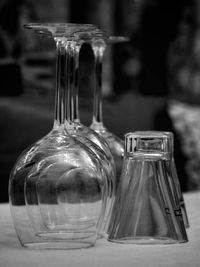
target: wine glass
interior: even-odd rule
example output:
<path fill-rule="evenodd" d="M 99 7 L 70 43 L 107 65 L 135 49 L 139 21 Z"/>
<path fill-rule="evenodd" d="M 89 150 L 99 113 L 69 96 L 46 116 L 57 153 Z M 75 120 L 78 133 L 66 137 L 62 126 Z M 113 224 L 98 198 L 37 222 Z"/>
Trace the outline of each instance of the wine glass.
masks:
<path fill-rule="evenodd" d="M 103 58 L 104 54 L 107 44 L 122 42 L 128 41 L 129 39 L 128 37 L 118 36 L 111 36 L 107 38 L 103 38 L 99 36 L 94 36 L 91 40 L 91 47 L 92 47 L 95 59 L 95 80 L 94 97 L 93 112 L 93 116 L 92 123 L 90 127 L 92 129 L 102 136 L 106 139 L 108 143 L 115 160 L 116 168 L 116 187 L 117 189 L 119 178 L 121 173 L 124 153 L 124 144 L 122 140 L 117 136 L 106 128 L 103 122 L 102 109 L 102 70 Z"/>
<path fill-rule="evenodd" d="M 66 126 L 70 133 L 70 134 L 83 143 L 88 147 L 96 154 L 99 159 L 107 177 L 108 183 L 108 192 L 107 201 L 105 205 L 105 215 L 102 222 L 99 226 L 99 237 L 104 235 L 106 231 L 106 227 L 108 224 L 109 216 L 112 205 L 114 199 L 115 177 L 116 173 L 114 160 L 112 154 L 108 145 L 104 138 L 97 133 L 91 129 L 82 124 L 79 119 L 78 100 L 78 80 L 79 58 L 79 54 L 80 48 L 84 42 L 83 35 L 86 35 L 86 31 L 82 32 L 74 33 L 74 38 L 67 40 L 66 45 L 66 49 L 71 52 L 68 54 L 68 58 L 67 62 L 68 72 L 71 75 L 68 75 L 67 83 L 68 93 L 67 91 L 68 99 L 68 103 L 66 103 L 68 108 L 68 113 L 67 111 L 68 119 L 66 116 Z M 91 34 L 91 29 L 88 33 Z"/>
<path fill-rule="evenodd" d="M 95 131 L 91 128 L 90 129 L 82 124 L 81 124 L 79 115 L 78 100 L 78 80 L 79 58 L 79 54 L 81 46 L 85 43 L 91 44 L 94 40 L 98 40 L 98 42 L 101 42 L 103 50 L 105 42 L 111 43 L 128 41 L 129 39 L 126 37 L 117 36 L 119 37 L 112 36 L 108 37 L 105 32 L 100 29 L 90 29 L 89 31 L 83 32 L 75 33 L 77 40 L 73 42 L 74 52 L 74 64 L 69 64 L 74 66 L 74 88 L 71 93 L 71 97 L 72 99 L 71 103 L 73 111 L 72 116 L 70 119 L 71 121 L 76 122 L 76 130 L 77 128 L 76 135 L 81 133 L 81 138 L 83 138 L 83 135 L 92 141 L 103 149 L 107 156 L 109 162 L 114 166 L 113 159 L 113 155 L 115 159 L 114 161 L 118 160 L 116 153 L 111 153 L 113 152 L 110 148 L 110 144 L 108 145 L 107 141 L 111 141 L 111 140 L 106 140 L 109 135 L 103 135 L 98 132 L 95 135 Z M 102 225 L 100 232 L 104 235 L 106 234 L 109 223 L 109 220 L 115 196 L 116 186 L 116 174 L 114 175 L 110 173 L 110 178 L 111 190 L 109 195 L 104 223 Z M 113 135 L 112 136 L 112 142 L 115 137 L 115 145 L 118 139 L 117 146 L 123 142 L 117 137 Z M 122 168 L 118 168 L 118 176 L 120 173 Z M 121 155 L 120 153 L 120 160 L 122 160 Z M 109 134 L 108 130 L 105 128 Z M 113 150 L 116 148 L 114 146 Z M 84 142 L 83 139 L 81 141 Z M 87 143 L 89 142 L 85 140 Z"/>
<path fill-rule="evenodd" d="M 25 150 L 19 157 L 11 172 L 9 183 L 9 199 L 11 212 L 17 235 L 21 244 L 26 247 L 37 249 L 70 249 L 94 246 L 97 236 L 97 227 L 105 205 L 105 201 L 107 194 L 107 187 L 108 183 L 104 172 L 96 155 L 86 146 L 70 134 L 66 126 L 65 115 L 66 117 L 66 95 L 65 91 L 66 69 L 66 60 L 67 54 L 66 45 L 66 39 L 70 37 L 74 32 L 95 27 L 91 25 L 73 24 L 57 23 L 34 23 L 24 26 L 29 29 L 32 29 L 43 36 L 52 37 L 56 44 L 57 59 L 56 78 L 55 107 L 54 121 L 52 130 L 45 136 Z"/>

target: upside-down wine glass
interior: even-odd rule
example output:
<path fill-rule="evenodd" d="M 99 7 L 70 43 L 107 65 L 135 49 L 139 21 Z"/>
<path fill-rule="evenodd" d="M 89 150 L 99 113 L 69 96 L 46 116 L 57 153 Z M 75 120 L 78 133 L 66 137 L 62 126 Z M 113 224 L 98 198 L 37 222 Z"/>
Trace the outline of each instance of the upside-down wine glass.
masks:
<path fill-rule="evenodd" d="M 123 160 L 124 150 L 124 144 L 122 140 L 117 136 L 106 128 L 103 122 L 102 109 L 102 72 L 103 58 L 104 54 L 107 44 L 127 41 L 128 39 L 126 37 L 116 36 L 110 37 L 106 39 L 101 37 L 94 36 L 91 41 L 91 47 L 92 47 L 95 59 L 95 82 L 94 95 L 93 114 L 92 125 L 89 127 L 105 138 L 109 145 L 115 161 L 116 167 L 116 187 L 117 189 L 119 179 L 121 172 Z"/>
<path fill-rule="evenodd" d="M 129 41 L 129 37 L 115 36 L 107 36 L 105 32 L 99 29 L 91 29 L 87 32 L 78 33 L 78 42 L 75 42 L 75 62 L 74 66 L 75 68 L 74 73 L 75 81 L 74 85 L 74 89 L 72 93 L 72 99 L 73 97 L 72 103 L 74 112 L 73 115 L 74 116 L 73 120 L 78 122 L 79 126 L 82 125 L 82 132 L 90 138 L 93 141 L 99 145 L 99 140 L 98 143 L 94 140 L 94 131 L 88 130 L 88 127 L 86 127 L 82 124 L 80 122 L 78 103 L 78 81 L 79 59 L 79 54 L 82 44 L 87 43 L 91 45 L 94 40 L 98 40 L 98 42 L 103 42 L 100 44 L 105 45 L 105 43 L 117 43 Z M 110 175 L 110 177 L 114 177 L 114 182 L 113 179 L 109 179 L 111 184 L 111 190 L 108 198 L 108 202 L 106 206 L 107 207 L 106 212 L 105 219 L 100 232 L 104 235 L 107 234 L 108 224 L 109 226 L 109 220 L 115 196 L 116 186 L 116 176 Z M 106 130 L 112 137 L 112 142 L 115 137 L 115 146 L 118 141 L 118 146 L 122 141 L 114 135 L 108 132 L 108 131 L 105 127 L 104 132 L 105 134 Z M 109 157 L 108 158 L 109 162 L 111 162 L 111 158 L 110 153 L 107 152 L 108 150 L 107 146 L 103 146 L 103 149 Z M 111 140 L 106 140 L 109 135 L 104 135 L 100 134 L 104 140 L 109 141 Z M 115 164 L 116 162 L 116 157 L 114 152 L 110 149 L 112 154 L 115 158 Z M 120 174 L 121 170 L 118 163 L 118 175 Z M 104 126 L 101 123 L 101 131 Z"/>
<path fill-rule="evenodd" d="M 56 23 L 52 24 L 46 23 L 42 24 L 34 23 L 25 26 L 25 27 L 43 35 L 53 38 L 56 44 L 57 58 L 55 105 L 55 111 L 53 129 L 44 137 L 24 151 L 19 157 L 11 172 L 9 183 L 9 199 L 11 212 L 17 235 L 22 246 L 35 249 L 70 249 L 94 246 L 97 236 L 97 227 L 104 208 L 106 192 L 108 183 L 97 156 L 86 146 L 70 135 L 66 125 L 65 117 L 66 109 L 65 103 L 66 99 L 65 91 L 66 67 L 66 39 L 79 30 L 83 30 L 93 25 L 65 24 Z"/>
<path fill-rule="evenodd" d="M 114 160 L 112 154 L 108 145 L 105 139 L 97 133 L 91 129 L 82 124 L 79 119 L 78 100 L 78 80 L 79 58 L 79 52 L 82 45 L 84 43 L 83 36 L 88 35 L 87 31 L 81 32 L 75 33 L 74 37 L 70 41 L 68 40 L 66 44 L 66 49 L 69 50 L 67 62 L 70 73 L 67 80 L 68 84 L 67 89 L 68 87 L 68 101 L 67 105 L 69 109 L 69 112 L 67 112 L 68 118 L 66 118 L 66 124 L 68 124 L 67 128 L 70 129 L 70 134 L 90 148 L 97 156 L 99 159 L 107 177 L 108 185 L 108 191 L 107 200 L 105 204 L 105 215 L 102 221 L 99 226 L 99 237 L 106 235 L 106 227 L 108 224 L 109 216 L 113 200 L 114 202 L 114 195 L 115 179 L 116 173 Z M 96 32 L 98 30 L 93 30 L 92 32 Z M 90 30 L 89 33 L 91 34 Z"/>

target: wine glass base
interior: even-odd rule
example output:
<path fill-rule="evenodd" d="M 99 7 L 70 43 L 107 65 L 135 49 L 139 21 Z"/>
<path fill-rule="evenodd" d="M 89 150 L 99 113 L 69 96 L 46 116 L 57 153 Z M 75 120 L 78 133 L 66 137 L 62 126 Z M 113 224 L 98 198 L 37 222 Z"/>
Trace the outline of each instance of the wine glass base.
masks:
<path fill-rule="evenodd" d="M 65 250 L 87 248 L 94 246 L 96 241 L 96 232 L 90 231 L 86 232 L 78 232 L 74 233 L 70 232 L 42 232 L 37 234 L 37 240 L 34 240 L 34 242 L 25 242 L 21 245 L 23 246 L 32 249 L 61 249 Z"/>
<path fill-rule="evenodd" d="M 69 242 L 71 241 L 82 240 L 91 238 L 92 239 L 95 235 L 95 233 L 91 231 L 85 232 L 66 232 L 60 231 L 62 232 L 50 232 L 46 231 L 48 232 L 42 232 L 37 234 L 37 236 L 42 238 L 44 240 L 52 240 L 56 241 L 54 242 L 59 241 L 57 242 L 69 240 Z"/>
<path fill-rule="evenodd" d="M 48 249 L 57 250 L 69 250 L 76 249 L 87 248 L 91 247 L 95 245 L 94 243 L 86 240 L 76 241 L 75 240 L 71 241 L 59 241 L 55 242 L 54 240 L 52 243 L 49 239 L 49 241 L 45 241 L 36 243 L 27 243 L 23 244 L 23 246 L 30 249 L 39 250 L 43 249 L 50 250 Z"/>

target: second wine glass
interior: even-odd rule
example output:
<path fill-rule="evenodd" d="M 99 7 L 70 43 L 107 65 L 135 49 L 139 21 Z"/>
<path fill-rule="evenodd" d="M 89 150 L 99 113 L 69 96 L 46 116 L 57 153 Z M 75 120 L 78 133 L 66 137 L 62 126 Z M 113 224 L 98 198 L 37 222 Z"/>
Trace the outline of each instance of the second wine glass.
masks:
<path fill-rule="evenodd" d="M 109 147 L 105 139 L 100 135 L 93 130 L 87 127 L 81 123 L 79 119 L 78 98 L 78 81 L 79 59 L 79 54 L 80 48 L 85 41 L 82 36 L 88 35 L 88 32 L 85 31 L 83 32 L 74 33 L 74 37 L 66 41 L 66 48 L 68 52 L 67 62 L 68 73 L 70 73 L 67 78 L 66 82 L 67 84 L 66 88 L 67 88 L 68 101 L 66 105 L 68 109 L 68 117 L 65 122 L 68 130 L 72 136 L 73 136 L 92 150 L 98 158 L 101 163 L 102 169 L 104 170 L 107 177 L 108 185 L 108 193 L 105 205 L 105 214 L 106 215 L 102 216 L 103 221 L 99 224 L 99 236 L 103 236 L 106 232 L 106 229 L 108 224 L 110 211 L 111 210 L 114 199 L 115 177 L 116 175 L 115 165 L 113 157 Z M 97 32 L 94 29 L 93 32 Z M 91 30 L 89 32 L 91 35 Z"/>
<path fill-rule="evenodd" d="M 105 126 L 103 122 L 102 107 L 102 76 L 103 58 L 105 50 L 108 44 L 128 41 L 128 38 L 119 36 L 113 36 L 105 38 L 94 36 L 91 40 L 91 46 L 93 50 L 95 61 L 95 84 L 94 93 L 93 114 L 92 125 L 89 127 L 105 138 L 108 143 L 114 158 L 116 166 L 116 189 L 118 186 L 119 178 L 121 174 L 123 161 L 124 151 L 124 142 L 117 136 L 113 133 Z"/>

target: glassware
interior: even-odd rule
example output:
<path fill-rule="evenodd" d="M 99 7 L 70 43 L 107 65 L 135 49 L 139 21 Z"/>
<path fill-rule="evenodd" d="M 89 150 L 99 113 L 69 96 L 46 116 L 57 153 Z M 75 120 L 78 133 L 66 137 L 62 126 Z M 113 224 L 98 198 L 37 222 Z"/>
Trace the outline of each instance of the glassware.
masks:
<path fill-rule="evenodd" d="M 168 143 L 169 141 L 169 149 L 172 156 L 170 161 L 166 164 L 168 171 L 167 171 L 169 178 L 172 177 L 174 182 L 171 184 L 170 182 L 172 188 L 171 189 L 173 193 L 174 189 L 176 191 L 175 195 L 177 195 L 181 209 L 185 226 L 187 229 L 189 226 L 189 222 L 186 208 L 184 199 L 181 188 L 180 183 L 178 176 L 175 162 L 174 157 L 174 136 L 172 132 L 168 132 L 150 131 L 146 131 L 145 134 L 147 134 L 150 136 L 158 136 L 160 135 L 161 137 L 165 135 L 169 138 Z M 138 131 L 136 131 L 135 134 L 142 134 L 142 132 Z"/>
<path fill-rule="evenodd" d="M 116 167 L 116 188 L 117 188 L 122 167 L 124 151 L 124 144 L 122 140 L 114 134 L 107 129 L 103 123 L 102 108 L 102 70 L 103 58 L 104 54 L 107 44 L 126 41 L 129 40 L 125 37 L 110 36 L 108 39 L 94 36 L 91 41 L 91 44 L 93 51 L 95 59 L 95 79 L 94 98 L 93 119 L 90 128 L 94 130 L 99 134 L 104 137 L 109 145 L 115 161 Z"/>
<path fill-rule="evenodd" d="M 80 122 L 78 103 L 78 79 L 79 59 L 79 55 L 80 49 L 83 43 L 88 42 L 92 37 L 93 36 L 100 35 L 103 39 L 104 34 L 101 30 L 97 29 L 91 29 L 87 32 L 85 32 L 75 33 L 75 39 L 71 43 L 72 49 L 74 52 L 72 56 L 74 63 L 73 77 L 74 77 L 73 81 L 74 81 L 72 85 L 70 86 L 71 90 L 70 97 L 71 95 L 71 106 L 72 104 L 71 110 L 73 110 L 69 119 L 72 122 L 76 125 L 77 131 L 83 134 L 94 143 L 104 151 L 106 157 L 107 157 L 111 172 L 115 173 L 115 164 L 114 159 L 108 144 L 104 137 L 103 137 L 96 132 L 90 128 L 87 127 Z"/>
<path fill-rule="evenodd" d="M 189 222 L 186 207 L 184 199 L 181 188 L 179 179 L 175 162 L 174 155 L 174 136 L 172 132 L 164 132 L 164 134 L 168 135 L 170 139 L 171 144 L 172 158 L 170 162 L 169 167 L 171 169 L 171 173 L 174 179 L 175 184 L 178 197 L 180 204 L 181 209 L 182 211 L 184 223 L 186 228 L 189 228 Z"/>
<path fill-rule="evenodd" d="M 66 99 L 65 83 L 66 77 L 66 62 L 67 52 L 65 44 L 67 39 L 75 32 L 94 27 L 93 25 L 86 25 L 57 23 L 53 24 L 47 23 L 42 24 L 34 23 L 26 25 L 26 28 L 32 29 L 38 33 L 53 38 L 56 44 L 57 58 L 57 72 L 55 103 L 55 114 L 53 128 L 47 135 L 25 150 L 19 157 L 11 172 L 9 183 L 9 195 L 10 207 L 16 232 L 20 242 L 23 246 L 36 249 L 69 249 L 89 247 L 94 245 L 97 237 L 97 227 L 105 206 L 105 201 L 107 194 L 107 181 L 98 159 L 94 153 L 70 134 L 67 128 L 65 119 L 66 107 L 65 103 Z"/>
<path fill-rule="evenodd" d="M 93 142 L 103 150 L 106 156 L 109 166 L 106 167 L 108 176 L 110 181 L 109 186 L 110 190 L 109 190 L 104 219 L 99 231 L 99 236 L 105 236 L 106 234 L 113 203 L 115 195 L 116 187 L 116 170 L 115 163 L 118 158 L 113 152 L 114 148 L 111 151 L 111 148 L 106 141 L 113 141 L 115 137 L 115 149 L 117 144 L 117 140 L 121 142 L 119 138 L 108 132 L 108 131 L 105 127 L 104 132 L 111 136 L 111 140 L 104 139 L 109 135 L 99 135 L 99 132 L 85 126 L 80 122 L 78 103 L 78 80 L 79 58 L 79 54 L 81 46 L 85 43 L 89 43 L 91 45 L 96 39 L 104 46 L 106 41 L 110 43 L 119 42 L 124 42 L 130 39 L 126 37 L 117 36 L 119 37 L 112 36 L 108 37 L 105 32 L 97 28 L 98 29 L 91 29 L 83 32 L 75 33 L 75 38 L 73 38 L 73 42 L 71 42 L 72 50 L 74 50 L 74 63 L 69 64 L 74 66 L 73 74 L 70 75 L 74 77 L 74 83 L 71 88 L 73 87 L 71 94 L 71 103 L 73 111 L 71 114 L 70 121 L 73 121 L 73 124 L 77 126 L 73 130 L 75 136 L 81 138 L 81 142 L 82 142 L 90 146 L 91 144 L 85 139 L 89 139 Z M 101 161 L 104 161 L 102 155 L 101 157 Z M 114 162 L 113 155 L 116 157 Z M 103 124 L 101 124 L 101 129 L 103 128 Z M 121 172 L 120 167 L 118 173 Z M 93 149 L 95 148 L 93 145 Z"/>
<path fill-rule="evenodd" d="M 114 193 L 116 172 L 114 159 L 109 147 L 105 139 L 100 135 L 93 130 L 87 127 L 81 123 L 79 118 L 78 99 L 78 80 L 79 58 L 79 52 L 82 44 L 89 40 L 90 36 L 96 34 L 103 34 L 100 30 L 96 29 L 92 30 L 75 33 L 73 38 L 67 42 L 66 47 L 70 52 L 68 55 L 68 68 L 71 69 L 70 74 L 68 77 L 69 98 L 68 96 L 69 103 L 66 105 L 71 108 L 69 108 L 68 117 L 66 121 L 70 134 L 90 148 L 98 157 L 104 170 L 107 177 L 108 183 L 108 192 L 107 201 L 105 205 L 105 215 L 103 219 L 102 223 L 99 224 L 99 238 L 105 235 L 108 224 L 111 211 L 112 205 L 114 198 Z"/>
<path fill-rule="evenodd" d="M 169 177 L 169 171 L 168 164 L 172 158 L 170 138 L 169 136 L 160 132 L 156 133 L 142 132 L 134 133 L 130 133 L 125 136 L 125 154 L 122 173 L 120 179 L 109 227 L 108 236 L 109 241 L 122 243 L 149 244 L 161 244 L 180 243 L 188 241 L 187 235 L 184 224 L 181 210 L 176 191 L 172 190 L 172 185 L 174 181 L 172 176 Z"/>

